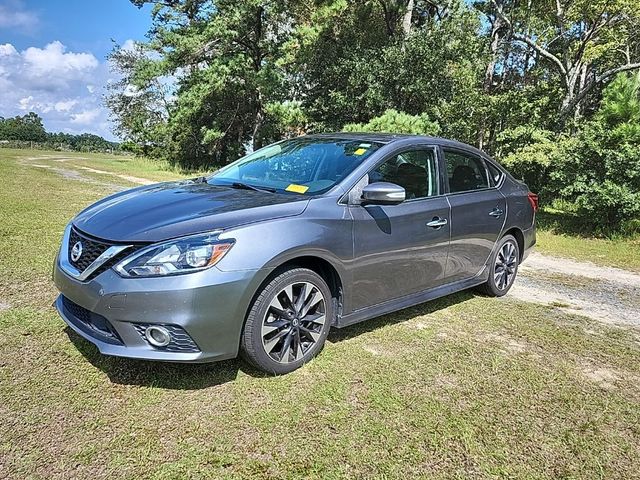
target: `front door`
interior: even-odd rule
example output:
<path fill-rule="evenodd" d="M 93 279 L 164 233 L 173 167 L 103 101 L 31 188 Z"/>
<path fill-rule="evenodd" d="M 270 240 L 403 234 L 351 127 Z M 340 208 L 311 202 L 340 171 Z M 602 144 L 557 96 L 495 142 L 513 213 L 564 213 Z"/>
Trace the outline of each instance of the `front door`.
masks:
<path fill-rule="evenodd" d="M 405 188 L 406 200 L 401 204 L 389 206 L 372 205 L 364 206 L 354 205 L 349 207 L 354 223 L 354 260 L 352 271 L 351 305 L 354 310 L 425 290 L 440 285 L 444 279 L 450 230 L 449 219 L 450 208 L 445 196 L 441 195 L 436 148 L 427 147 L 415 148 L 395 154 L 369 173 L 369 182 L 384 181 L 397 184 Z"/>
<path fill-rule="evenodd" d="M 446 271 L 447 283 L 474 277 L 480 273 L 491 254 L 492 250 L 502 231 L 506 216 L 506 199 L 492 184 L 484 162 L 479 156 L 460 150 L 444 149 L 444 160 L 449 192 L 448 199 L 451 206 L 451 240 Z"/>

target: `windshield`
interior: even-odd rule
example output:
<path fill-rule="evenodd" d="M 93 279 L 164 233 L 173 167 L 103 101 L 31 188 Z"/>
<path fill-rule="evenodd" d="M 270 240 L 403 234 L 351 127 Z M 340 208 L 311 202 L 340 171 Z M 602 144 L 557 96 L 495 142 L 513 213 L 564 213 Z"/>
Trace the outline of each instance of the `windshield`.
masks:
<path fill-rule="evenodd" d="M 342 180 L 382 145 L 378 143 L 347 139 L 323 139 L 302 137 L 277 143 L 261 149 L 247 156 L 242 158 L 222 169 L 209 178 L 208 182 L 215 185 L 234 185 L 242 184 L 265 189 L 274 189 L 279 192 L 289 192 L 297 194 L 318 194 L 326 192 Z"/>

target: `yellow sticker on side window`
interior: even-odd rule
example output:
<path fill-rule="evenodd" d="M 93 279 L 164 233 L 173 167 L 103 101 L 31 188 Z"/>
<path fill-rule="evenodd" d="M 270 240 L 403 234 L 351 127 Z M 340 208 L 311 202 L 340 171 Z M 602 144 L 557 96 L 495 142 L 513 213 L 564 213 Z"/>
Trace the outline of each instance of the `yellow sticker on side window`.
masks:
<path fill-rule="evenodd" d="M 364 148 L 359 148 L 353 152 L 355 153 L 353 154 L 358 155 L 363 155 L 366 151 L 366 149 Z"/>
<path fill-rule="evenodd" d="M 303 194 L 310 188 L 307 186 L 295 184 L 289 184 L 286 188 L 285 190 L 288 191 Z"/>

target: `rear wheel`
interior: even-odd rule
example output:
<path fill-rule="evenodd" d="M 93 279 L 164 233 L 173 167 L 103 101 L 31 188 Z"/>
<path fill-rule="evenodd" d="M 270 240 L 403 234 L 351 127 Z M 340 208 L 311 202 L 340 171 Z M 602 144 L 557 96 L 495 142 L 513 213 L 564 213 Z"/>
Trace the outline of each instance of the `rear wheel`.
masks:
<path fill-rule="evenodd" d="M 282 273 L 269 282 L 258 295 L 249 311 L 242 336 L 241 345 L 243 356 L 256 367 L 269 373 L 282 374 L 290 372 L 298 368 L 315 356 L 322 348 L 328 334 L 333 316 L 333 305 L 331 293 L 325 281 L 313 271 L 302 268 L 293 268 Z"/>
<path fill-rule="evenodd" d="M 499 242 L 497 248 L 490 261 L 491 266 L 488 281 L 477 289 L 482 293 L 489 296 L 498 297 L 505 295 L 509 290 L 513 284 L 518 270 L 520 256 L 518 243 L 512 235 L 506 235 Z"/>

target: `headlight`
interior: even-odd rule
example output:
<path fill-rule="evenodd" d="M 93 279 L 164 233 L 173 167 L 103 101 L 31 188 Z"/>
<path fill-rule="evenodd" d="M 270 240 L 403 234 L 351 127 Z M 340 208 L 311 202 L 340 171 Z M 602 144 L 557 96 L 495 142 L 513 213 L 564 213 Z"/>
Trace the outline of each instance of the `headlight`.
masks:
<path fill-rule="evenodd" d="M 125 277 L 143 277 L 177 275 L 203 270 L 211 267 L 221 260 L 234 244 L 233 240 L 219 240 L 217 236 L 219 232 L 187 237 L 149 246 L 122 261 L 114 267 L 119 274 Z"/>

